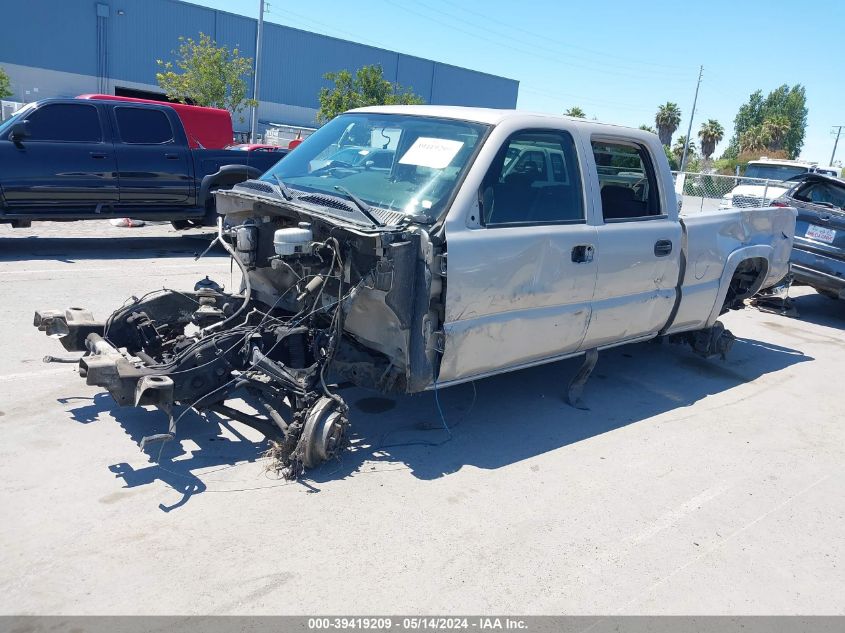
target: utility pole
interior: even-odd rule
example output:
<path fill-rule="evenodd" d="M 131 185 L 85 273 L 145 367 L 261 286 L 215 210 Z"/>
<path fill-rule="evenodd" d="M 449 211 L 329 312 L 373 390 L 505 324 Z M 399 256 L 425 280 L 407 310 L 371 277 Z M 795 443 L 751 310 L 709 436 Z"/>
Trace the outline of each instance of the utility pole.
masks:
<path fill-rule="evenodd" d="M 686 165 L 686 161 L 688 152 L 688 148 L 691 141 L 690 137 L 694 118 L 699 90 L 703 72 L 703 66 L 701 64 L 695 92 L 694 100 L 687 133 L 686 138 L 686 143 L 684 147 L 680 168 L 680 172 L 684 172 Z"/>
<path fill-rule="evenodd" d="M 685 172 L 688 150 L 691 140 L 691 133 L 697 102 L 698 95 L 703 73 L 703 65 L 701 65 L 697 82 L 692 110 L 690 116 L 687 135 L 686 136 L 686 143 L 684 147 L 680 167 L 680 172 Z"/>
<path fill-rule="evenodd" d="M 838 126 L 833 126 L 836 130 L 836 138 L 829 165 L 833 166 L 836 152 L 840 135 L 844 126 L 840 125 Z"/>
<path fill-rule="evenodd" d="M 254 75 L 253 98 L 257 103 L 259 97 L 261 48 L 263 31 L 265 7 L 265 0 L 260 0 L 260 4 L 257 31 L 255 60 L 254 65 Z M 258 103 L 251 108 L 250 135 L 250 142 L 255 144 L 256 140 L 257 111 Z"/>

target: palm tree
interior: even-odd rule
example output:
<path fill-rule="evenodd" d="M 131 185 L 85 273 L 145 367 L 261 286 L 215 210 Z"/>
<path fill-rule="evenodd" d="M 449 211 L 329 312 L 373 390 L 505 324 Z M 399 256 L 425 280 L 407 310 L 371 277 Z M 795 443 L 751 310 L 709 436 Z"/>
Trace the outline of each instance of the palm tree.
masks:
<path fill-rule="evenodd" d="M 643 124 L 639 126 L 639 129 L 645 131 L 656 134 L 657 133 L 654 127 L 644 124 Z"/>
<path fill-rule="evenodd" d="M 768 149 L 775 151 L 782 150 L 785 137 L 791 128 L 791 123 L 788 117 L 784 115 L 775 115 L 763 121 L 762 131 L 767 142 Z"/>
<path fill-rule="evenodd" d="M 680 162 L 683 156 L 685 143 L 687 145 L 687 139 L 686 135 L 680 135 L 676 140 L 674 145 L 672 148 L 672 152 L 676 157 L 679 162 Z M 696 152 L 696 147 L 694 142 L 690 141 L 687 147 L 687 159 L 694 157 Z"/>
<path fill-rule="evenodd" d="M 572 106 L 567 110 L 562 113 L 566 116 L 580 118 L 586 118 L 586 114 L 580 107 L 576 106 Z"/>
<path fill-rule="evenodd" d="M 739 144 L 740 152 L 755 152 L 763 150 L 767 144 L 767 139 L 763 131 L 762 126 L 755 126 L 740 135 L 739 140 Z"/>
<path fill-rule="evenodd" d="M 724 136 L 724 130 L 720 123 L 714 119 L 710 119 L 702 124 L 697 136 L 701 139 L 701 151 L 704 157 L 709 160 L 715 150 L 716 144 L 723 140 Z"/>
<path fill-rule="evenodd" d="M 672 135 L 677 130 L 681 120 L 681 111 L 677 104 L 672 102 L 667 102 L 666 104 L 659 106 L 658 110 L 655 117 L 655 123 L 657 128 L 657 132 L 662 144 L 667 146 L 671 144 Z"/>

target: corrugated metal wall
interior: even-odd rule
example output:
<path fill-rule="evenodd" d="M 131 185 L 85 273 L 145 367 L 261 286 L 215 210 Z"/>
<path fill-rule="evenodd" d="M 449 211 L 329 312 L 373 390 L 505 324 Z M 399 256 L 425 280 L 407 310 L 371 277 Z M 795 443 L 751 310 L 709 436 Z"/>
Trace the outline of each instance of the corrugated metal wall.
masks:
<path fill-rule="evenodd" d="M 98 76 L 98 35 L 104 35 L 106 74 L 116 82 L 122 80 L 139 84 L 155 84 L 156 59 L 171 60 L 180 36 L 197 37 L 201 31 L 210 35 L 220 44 L 239 48 L 244 56 L 254 57 L 257 20 L 174 0 L 27 0 L 23 2 L 5 2 L 2 12 L 5 28 L 0 41 L 0 62 L 91 76 Z M 328 83 L 321 77 L 327 72 L 381 63 L 387 78 L 410 88 L 430 103 L 515 108 L 519 82 L 406 55 L 265 22 L 260 100 L 307 108 L 316 108 L 319 89 Z M 97 17 L 99 4 L 99 15 L 107 14 L 104 34 L 98 34 Z"/>

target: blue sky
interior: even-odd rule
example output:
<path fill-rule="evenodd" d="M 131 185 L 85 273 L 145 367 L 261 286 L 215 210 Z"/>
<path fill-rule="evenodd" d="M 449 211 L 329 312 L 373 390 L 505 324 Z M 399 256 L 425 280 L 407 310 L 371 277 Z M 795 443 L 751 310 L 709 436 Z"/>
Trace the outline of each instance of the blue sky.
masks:
<path fill-rule="evenodd" d="M 652 124 L 657 106 L 670 100 L 679 104 L 684 116 L 679 133 L 686 133 L 699 65 L 705 66 L 693 128 L 694 136 L 702 121 L 714 117 L 726 128 L 726 139 L 717 149 L 718 156 L 730 136 L 736 110 L 758 87 L 766 93 L 782 84 L 802 83 L 807 89 L 809 116 L 802 158 L 828 164 L 833 145 L 831 126 L 845 123 L 845 1 L 825 0 L 809 3 L 778 0 L 713 0 L 692 3 L 651 0 L 636 2 L 613 0 L 571 2 L 567 0 L 452 0 L 321 0 L 317 2 L 269 0 L 269 21 L 520 80 L 519 109 L 556 113 L 576 104 L 598 120 L 629 125 Z M 193 0 L 199 4 L 257 18 L 259 0 Z M 845 138 L 837 150 L 837 160 L 845 162 Z"/>

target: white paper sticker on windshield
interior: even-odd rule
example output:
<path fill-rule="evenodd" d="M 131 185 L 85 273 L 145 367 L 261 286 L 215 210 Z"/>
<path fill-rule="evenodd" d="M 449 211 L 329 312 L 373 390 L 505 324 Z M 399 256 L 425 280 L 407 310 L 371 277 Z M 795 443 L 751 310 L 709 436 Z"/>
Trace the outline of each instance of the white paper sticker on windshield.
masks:
<path fill-rule="evenodd" d="M 460 141 L 425 137 L 419 137 L 398 162 L 401 164 L 414 165 L 440 169 L 445 168 L 453 159 L 464 143 Z"/>

